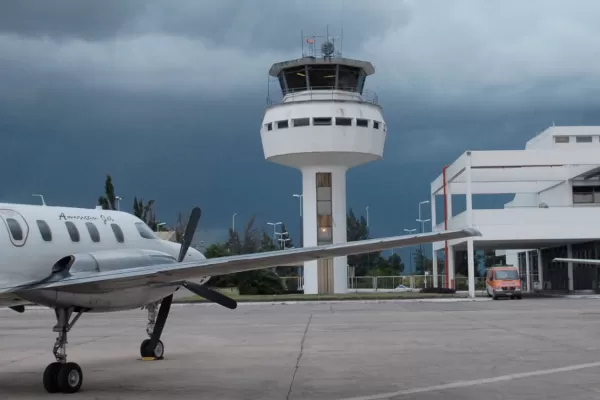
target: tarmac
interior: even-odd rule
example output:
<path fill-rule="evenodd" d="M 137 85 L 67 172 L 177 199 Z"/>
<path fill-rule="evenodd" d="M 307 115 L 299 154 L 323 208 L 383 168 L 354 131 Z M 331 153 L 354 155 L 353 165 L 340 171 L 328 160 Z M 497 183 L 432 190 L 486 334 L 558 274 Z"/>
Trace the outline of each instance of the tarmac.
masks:
<path fill-rule="evenodd" d="M 140 342 L 145 338 L 147 314 L 141 310 L 106 314 L 83 315 L 69 334 L 68 357 L 82 367 L 85 376 L 80 393 L 49 395 L 42 387 L 42 372 L 54 360 L 51 351 L 56 335 L 52 330 L 55 315 L 49 310 L 34 308 L 20 314 L 6 309 L 0 310 L 0 399 L 178 399 L 328 399 L 351 400 L 404 399 L 570 399 L 600 399 L 600 299 L 531 298 L 522 300 L 449 301 L 344 302 L 313 304 L 241 304 L 235 311 L 207 304 L 174 305 L 162 338 L 165 345 L 165 359 L 160 361 L 141 361 L 139 353 Z"/>

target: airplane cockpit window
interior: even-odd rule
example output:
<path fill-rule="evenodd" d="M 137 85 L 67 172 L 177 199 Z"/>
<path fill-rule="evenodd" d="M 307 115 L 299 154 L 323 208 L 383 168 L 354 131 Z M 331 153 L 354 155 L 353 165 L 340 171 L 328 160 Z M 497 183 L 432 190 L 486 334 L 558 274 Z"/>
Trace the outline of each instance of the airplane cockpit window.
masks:
<path fill-rule="evenodd" d="M 116 242 L 123 243 L 124 241 L 124 236 L 123 232 L 120 227 L 116 224 L 112 223 L 114 224 L 110 224 L 116 239 L 118 241 Z"/>
<path fill-rule="evenodd" d="M 156 239 L 156 237 L 153 232 L 145 223 L 141 222 L 136 222 L 135 224 L 138 231 L 141 237 L 148 239 Z"/>
<path fill-rule="evenodd" d="M 73 242 L 79 242 L 80 240 L 80 236 L 77 228 L 74 223 L 70 221 L 66 221 L 65 224 L 67 228 L 70 237 Z"/>
<path fill-rule="evenodd" d="M 12 218 L 6 218 L 6 222 L 8 225 L 10 232 L 10 233 L 14 240 L 19 241 L 23 240 L 23 231 L 18 221 Z"/>
<path fill-rule="evenodd" d="M 49 226 L 45 221 L 41 220 L 37 220 L 36 222 L 43 240 L 48 242 L 52 240 L 52 233 Z"/>
<path fill-rule="evenodd" d="M 100 235 L 98 230 L 96 226 L 91 222 L 86 222 L 86 226 L 88 230 L 91 240 L 96 243 L 100 241 Z"/>

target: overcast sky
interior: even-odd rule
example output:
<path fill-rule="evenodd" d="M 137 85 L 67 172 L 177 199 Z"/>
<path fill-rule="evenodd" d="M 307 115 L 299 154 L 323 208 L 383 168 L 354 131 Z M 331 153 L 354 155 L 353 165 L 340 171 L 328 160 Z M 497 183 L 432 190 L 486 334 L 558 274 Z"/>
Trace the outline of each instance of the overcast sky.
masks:
<path fill-rule="evenodd" d="M 348 206 L 362 213 L 369 204 L 371 228 L 376 236 L 393 234 L 414 226 L 418 201 L 428 198 L 429 184 L 444 166 L 467 149 L 522 149 L 525 141 L 554 122 L 558 125 L 600 124 L 600 23 L 600 2 L 592 0 L 413 0 L 302 0 L 181 0 L 166 2 L 161 0 L 45 1 L 24 0 L 0 3 L 0 158 L 2 162 L 0 200 L 33 203 L 32 193 L 44 193 L 47 203 L 92 207 L 102 192 L 104 174 L 111 173 L 125 209 L 130 209 L 133 195 L 156 199 L 159 216 L 169 221 L 198 203 L 204 210 L 201 226 L 210 231 L 207 241 L 231 226 L 231 215 L 236 211 L 239 224 L 256 213 L 261 227 L 269 220 L 285 220 L 298 241 L 297 204 L 291 195 L 301 189 L 299 172 L 264 161 L 259 132 L 267 96 L 268 70 L 273 63 L 301 57 L 301 31 L 323 35 L 327 23 L 333 35 L 340 35 L 343 21 L 343 53 L 347 57 L 372 61 L 377 72 L 367 80 L 367 89 L 377 91 L 389 129 L 383 160 L 348 172 Z"/>

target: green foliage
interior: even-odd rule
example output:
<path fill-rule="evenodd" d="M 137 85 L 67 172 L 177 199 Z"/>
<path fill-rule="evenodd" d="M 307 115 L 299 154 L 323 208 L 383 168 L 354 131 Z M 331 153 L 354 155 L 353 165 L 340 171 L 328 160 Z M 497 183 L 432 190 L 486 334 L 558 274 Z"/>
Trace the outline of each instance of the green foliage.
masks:
<path fill-rule="evenodd" d="M 426 256 L 422 248 L 418 247 L 413 254 L 413 262 L 415 266 L 415 275 L 424 275 L 425 271 L 432 273 L 433 267 L 433 263 L 431 259 Z"/>
<path fill-rule="evenodd" d="M 253 216 L 249 220 L 240 236 L 240 231 L 233 231 L 230 227 L 228 238 L 226 242 L 222 244 L 214 244 L 207 247 L 205 255 L 208 258 L 233 255 L 250 254 L 261 252 L 277 250 L 270 236 L 265 231 L 260 231 L 254 227 L 255 217 Z M 250 294 L 278 294 L 282 293 L 284 289 L 283 284 L 278 275 L 271 269 L 266 270 L 248 271 L 229 275 L 213 277 L 210 281 L 211 284 L 220 287 L 228 287 L 237 286 L 241 295 Z"/>
<path fill-rule="evenodd" d="M 138 201 L 137 197 L 134 197 L 133 206 L 134 215 L 139 218 L 143 221 L 154 231 L 156 231 L 158 227 L 155 215 L 153 208 L 155 202 L 154 200 L 150 200 L 145 204 L 141 197 Z"/>
<path fill-rule="evenodd" d="M 399 255 L 395 254 L 386 259 L 381 256 L 381 252 L 375 252 L 348 256 L 348 265 L 355 267 L 355 276 L 382 276 L 397 275 L 404 271 L 404 265 Z M 351 208 L 347 215 L 347 242 L 369 239 L 369 231 L 365 217 L 361 216 L 358 219 Z"/>
<path fill-rule="evenodd" d="M 102 209 L 109 210 L 116 210 L 115 202 L 116 198 L 113 184 L 111 175 L 107 174 L 105 182 L 105 194 L 99 197 L 98 201 L 98 205 L 102 205 Z"/>

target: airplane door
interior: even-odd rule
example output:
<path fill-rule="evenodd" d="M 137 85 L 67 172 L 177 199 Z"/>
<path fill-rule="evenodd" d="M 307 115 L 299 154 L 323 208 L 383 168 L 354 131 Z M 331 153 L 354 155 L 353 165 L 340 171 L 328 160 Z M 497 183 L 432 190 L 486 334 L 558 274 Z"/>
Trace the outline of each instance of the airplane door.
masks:
<path fill-rule="evenodd" d="M 26 221 L 22 215 L 15 211 L 10 209 L 0 209 L 0 217 L 10 240 L 13 245 L 17 247 L 22 247 L 26 242 L 29 231 L 29 227 Z"/>

